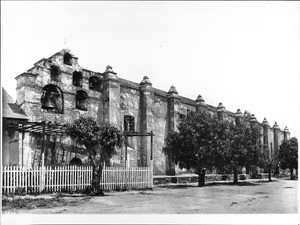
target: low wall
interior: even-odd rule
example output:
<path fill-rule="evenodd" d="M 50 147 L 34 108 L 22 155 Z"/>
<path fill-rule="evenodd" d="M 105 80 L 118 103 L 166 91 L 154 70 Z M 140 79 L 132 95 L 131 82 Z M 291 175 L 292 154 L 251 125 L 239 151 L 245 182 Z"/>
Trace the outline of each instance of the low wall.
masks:
<path fill-rule="evenodd" d="M 162 176 L 164 175 L 158 176 L 154 176 L 153 179 L 153 184 L 155 185 L 173 183 L 194 183 L 198 182 L 198 175 L 194 174 L 182 174 L 184 175 L 166 176 Z M 205 181 L 207 182 L 220 181 L 232 180 L 233 182 L 233 174 L 209 174 L 205 176 Z M 247 174 L 239 174 L 238 177 L 239 180 L 247 180 L 249 179 L 249 175 Z M 260 178 L 268 178 L 264 176 L 263 176 Z"/>

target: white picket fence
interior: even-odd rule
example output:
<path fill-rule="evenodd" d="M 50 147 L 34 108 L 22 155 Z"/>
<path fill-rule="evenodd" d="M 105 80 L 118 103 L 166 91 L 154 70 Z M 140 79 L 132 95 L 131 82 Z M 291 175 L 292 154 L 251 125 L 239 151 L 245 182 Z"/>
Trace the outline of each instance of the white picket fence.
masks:
<path fill-rule="evenodd" d="M 152 188 L 153 186 L 153 177 L 151 169 L 150 168 L 152 167 L 128 167 L 130 168 L 122 167 L 105 167 L 105 168 L 102 173 L 102 178 L 100 184 L 103 190 L 118 190 L 135 189 L 139 189 Z"/>
<path fill-rule="evenodd" d="M 91 184 L 92 176 L 92 166 L 45 166 L 30 168 L 18 166 L 4 166 L 2 169 L 2 193 L 14 193 L 21 190 L 27 193 L 52 192 L 75 191 L 82 190 Z M 102 178 L 100 184 L 103 190 L 117 190 L 136 189 L 153 188 L 153 177 L 151 167 L 132 167 L 128 168 L 122 167 L 104 167 L 102 174 Z"/>

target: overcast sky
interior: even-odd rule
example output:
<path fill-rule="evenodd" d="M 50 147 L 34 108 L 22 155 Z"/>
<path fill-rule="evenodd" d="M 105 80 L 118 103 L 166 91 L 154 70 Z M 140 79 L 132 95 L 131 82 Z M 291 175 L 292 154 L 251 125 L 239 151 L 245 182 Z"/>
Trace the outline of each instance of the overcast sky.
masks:
<path fill-rule="evenodd" d="M 261 123 L 265 116 L 272 127 L 276 120 L 282 130 L 287 125 L 293 136 L 299 136 L 300 94 L 300 2 L 271 2 L 267 1 L 249 2 L 138 2 L 88 2 L 74 1 L 60 2 L 56 1 L 42 2 L 1 1 L 1 73 L 2 85 L 14 99 L 16 95 L 16 84 L 15 77 L 28 69 L 41 58 L 47 58 L 64 48 L 69 48 L 78 58 L 79 65 L 84 68 L 99 72 L 104 72 L 106 65 L 111 65 L 118 76 L 139 83 L 146 74 L 155 88 L 168 91 L 171 85 L 175 86 L 180 95 L 193 99 L 200 93 L 208 104 L 216 106 L 222 101 L 227 110 L 234 112 L 239 108 L 243 111 L 247 110 L 254 114 Z"/>

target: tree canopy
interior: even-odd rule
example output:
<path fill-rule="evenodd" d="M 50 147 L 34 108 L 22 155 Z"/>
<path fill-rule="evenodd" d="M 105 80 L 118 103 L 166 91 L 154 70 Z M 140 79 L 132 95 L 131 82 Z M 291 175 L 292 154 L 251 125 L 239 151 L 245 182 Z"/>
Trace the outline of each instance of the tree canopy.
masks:
<path fill-rule="evenodd" d="M 226 147 L 222 153 L 224 160 L 229 167 L 233 170 L 234 174 L 234 182 L 236 183 L 238 178 L 237 177 L 237 167 L 245 167 L 249 170 L 250 166 L 257 166 L 260 161 L 261 155 L 263 152 L 263 148 L 261 142 L 261 130 L 258 124 L 254 123 L 251 123 L 244 121 L 239 124 L 240 125 L 235 125 L 231 122 L 229 126 L 229 131 L 227 134 L 227 138 L 229 141 L 229 145 L 226 145 Z"/>
<path fill-rule="evenodd" d="M 258 165 L 263 150 L 261 142 L 261 129 L 257 123 L 247 123 L 247 121 L 241 122 L 237 127 L 233 122 L 225 121 L 221 121 L 215 116 L 206 111 L 203 110 L 199 112 L 190 112 L 186 117 L 182 119 L 178 127 L 178 131 L 172 131 L 167 138 L 166 145 L 163 150 L 168 155 L 182 168 L 194 168 L 196 173 L 201 177 L 201 174 L 204 168 L 216 168 L 222 171 L 234 171 L 234 182 L 237 182 L 237 167 L 249 167 Z"/>
<path fill-rule="evenodd" d="M 290 169 L 291 177 L 292 180 L 293 178 L 293 169 L 298 169 L 298 142 L 297 138 L 294 137 L 290 139 L 283 141 L 281 145 L 280 146 L 278 154 L 278 158 L 280 166 L 283 169 Z"/>
<path fill-rule="evenodd" d="M 166 145 L 163 150 L 168 155 L 182 168 L 186 168 L 188 169 L 193 168 L 200 178 L 200 176 L 203 169 L 210 168 L 215 165 L 218 158 L 218 152 L 223 149 L 225 134 L 224 130 L 227 129 L 226 124 L 218 121 L 216 117 L 204 111 L 198 112 L 190 112 L 186 117 L 182 119 L 178 127 L 178 131 L 170 132 L 166 141 Z"/>
<path fill-rule="evenodd" d="M 92 182 L 92 186 L 94 194 L 98 194 L 101 192 L 100 187 L 100 182 L 102 174 L 104 163 L 110 159 L 116 153 L 116 149 L 122 147 L 124 140 L 124 135 L 119 129 L 112 125 L 107 124 L 105 125 L 100 125 L 96 122 L 90 117 L 82 117 L 72 123 L 67 125 L 67 134 L 78 144 L 84 146 L 88 155 L 89 161 L 93 168 Z"/>

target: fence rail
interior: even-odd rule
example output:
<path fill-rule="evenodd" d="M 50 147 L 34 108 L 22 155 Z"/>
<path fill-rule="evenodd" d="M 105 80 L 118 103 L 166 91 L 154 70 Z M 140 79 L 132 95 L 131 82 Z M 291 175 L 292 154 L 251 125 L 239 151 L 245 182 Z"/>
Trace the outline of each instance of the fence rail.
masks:
<path fill-rule="evenodd" d="M 2 193 L 14 193 L 21 189 L 26 193 L 51 192 L 74 191 L 82 190 L 91 184 L 92 176 L 92 166 L 45 166 L 30 168 L 18 166 L 4 166 L 2 169 Z M 153 176 L 151 167 L 132 167 L 128 168 L 124 167 L 105 167 L 102 172 L 102 177 L 100 184 L 103 190 L 114 190 L 137 189 L 149 188 L 153 186 Z"/>

